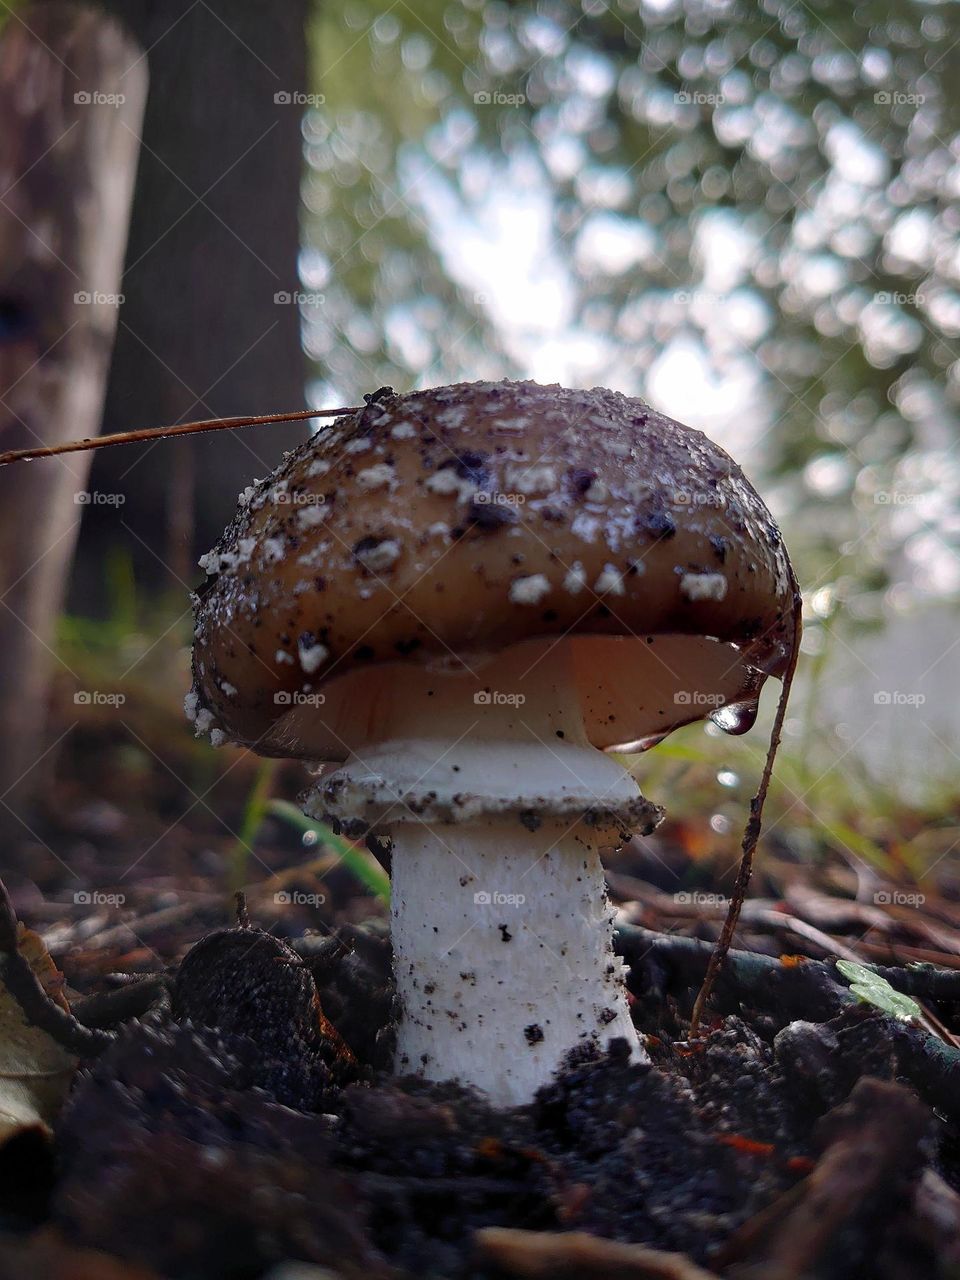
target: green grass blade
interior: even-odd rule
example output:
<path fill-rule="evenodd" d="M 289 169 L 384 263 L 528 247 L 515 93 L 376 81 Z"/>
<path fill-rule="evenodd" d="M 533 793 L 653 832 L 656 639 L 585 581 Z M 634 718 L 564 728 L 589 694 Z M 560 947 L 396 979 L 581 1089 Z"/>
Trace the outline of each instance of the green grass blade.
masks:
<path fill-rule="evenodd" d="M 318 843 L 334 849 L 354 876 L 359 881 L 377 897 L 386 903 L 390 900 L 390 879 L 369 852 L 336 835 L 330 828 L 307 817 L 292 803 L 282 800 L 272 800 L 267 807 L 267 812 L 287 822 L 302 834 L 313 833 Z"/>

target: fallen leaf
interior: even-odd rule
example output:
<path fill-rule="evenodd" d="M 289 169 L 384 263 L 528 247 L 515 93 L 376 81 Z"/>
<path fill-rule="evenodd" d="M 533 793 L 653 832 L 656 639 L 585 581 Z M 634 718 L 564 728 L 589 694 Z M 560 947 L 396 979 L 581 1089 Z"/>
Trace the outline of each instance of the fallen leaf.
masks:
<path fill-rule="evenodd" d="M 33 1129 L 48 1134 L 68 1090 L 78 1062 L 46 1032 L 30 1024 L 5 982 L 10 956 L 0 954 L 0 1146 L 18 1133 Z M 63 978 L 37 934 L 20 925 L 17 931 L 17 947 L 47 994 L 64 1009 L 68 1008 L 62 992 Z"/>

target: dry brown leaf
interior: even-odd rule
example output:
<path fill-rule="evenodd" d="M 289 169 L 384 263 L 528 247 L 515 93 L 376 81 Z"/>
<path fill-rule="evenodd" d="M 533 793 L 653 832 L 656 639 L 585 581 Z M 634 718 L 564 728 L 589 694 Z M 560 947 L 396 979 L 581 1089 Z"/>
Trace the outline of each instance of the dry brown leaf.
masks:
<path fill-rule="evenodd" d="M 17 946 L 20 953 L 27 961 L 47 995 L 65 1011 L 69 1013 L 69 1006 L 64 994 L 65 978 L 50 955 L 41 936 L 18 921 L 17 926 Z"/>
<path fill-rule="evenodd" d="M 6 955 L 0 955 L 0 1146 L 25 1130 L 38 1129 L 47 1133 L 66 1095 L 78 1062 L 46 1032 L 30 1024 L 17 1001 L 7 988 L 5 977 L 10 960 Z M 62 992 L 63 978 L 37 934 L 19 924 L 17 932 L 18 952 L 28 963 L 47 994 L 64 1009 L 68 1007 Z"/>

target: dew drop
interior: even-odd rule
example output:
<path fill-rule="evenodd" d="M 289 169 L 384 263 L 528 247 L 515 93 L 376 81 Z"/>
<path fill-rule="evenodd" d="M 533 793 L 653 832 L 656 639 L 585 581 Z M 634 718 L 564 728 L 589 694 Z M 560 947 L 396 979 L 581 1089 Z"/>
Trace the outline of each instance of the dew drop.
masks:
<path fill-rule="evenodd" d="M 718 771 L 716 776 L 719 784 L 727 788 L 734 788 L 738 786 L 740 781 L 739 775 L 733 771 L 725 768 Z"/>
<path fill-rule="evenodd" d="M 740 735 L 746 733 L 752 728 L 756 721 L 759 709 L 759 698 L 754 698 L 743 702 L 724 706 L 713 713 L 710 718 L 726 733 L 733 735 Z"/>
<path fill-rule="evenodd" d="M 302 838 L 302 846 L 309 848 L 314 847 L 318 842 L 318 835 L 316 831 L 311 830 L 303 833 Z"/>

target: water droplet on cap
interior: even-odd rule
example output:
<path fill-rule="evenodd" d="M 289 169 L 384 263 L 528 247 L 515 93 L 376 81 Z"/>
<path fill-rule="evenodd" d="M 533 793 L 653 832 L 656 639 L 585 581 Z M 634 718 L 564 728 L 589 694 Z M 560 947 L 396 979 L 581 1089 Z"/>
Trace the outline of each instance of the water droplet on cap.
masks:
<path fill-rule="evenodd" d="M 752 728 L 756 721 L 759 709 L 759 700 L 755 698 L 740 703 L 730 704 L 717 709 L 710 718 L 726 733 L 733 735 L 740 735 L 746 733 Z"/>

